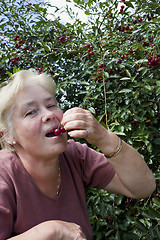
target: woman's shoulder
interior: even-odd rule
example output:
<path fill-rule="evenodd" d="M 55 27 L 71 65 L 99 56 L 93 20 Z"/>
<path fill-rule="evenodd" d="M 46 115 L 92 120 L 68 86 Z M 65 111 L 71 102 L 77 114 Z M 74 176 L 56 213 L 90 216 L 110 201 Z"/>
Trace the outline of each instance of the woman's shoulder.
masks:
<path fill-rule="evenodd" d="M 9 152 L 4 149 L 3 149 L 1 150 L 0 151 L 0 163 L 6 163 L 6 160 L 10 161 L 8 160 L 16 159 L 17 158 L 16 154 Z"/>
<path fill-rule="evenodd" d="M 0 152 L 0 160 L 1 162 L 5 160 L 7 157 L 9 159 L 14 157 L 14 153 L 9 152 L 4 149 L 1 149 Z"/>
<path fill-rule="evenodd" d="M 18 162 L 19 162 L 16 154 L 8 152 L 4 149 L 3 149 L 1 150 L 0 151 L 0 176 L 3 177 L 10 175 L 14 172 L 15 172 L 18 166 Z"/>

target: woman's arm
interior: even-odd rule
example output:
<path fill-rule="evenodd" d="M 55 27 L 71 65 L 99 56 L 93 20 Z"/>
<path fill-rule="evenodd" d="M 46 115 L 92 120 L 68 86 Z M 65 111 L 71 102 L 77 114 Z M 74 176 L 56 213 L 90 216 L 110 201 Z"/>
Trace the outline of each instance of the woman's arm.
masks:
<path fill-rule="evenodd" d="M 74 223 L 72 223 L 61 221 L 51 220 L 53 221 L 47 221 L 40 224 L 21 234 L 15 237 L 9 238 L 6 240 L 75 240 L 73 239 L 82 240 L 86 240 L 86 238 L 80 226 Z"/>
<path fill-rule="evenodd" d="M 105 190 L 120 193 L 132 198 L 140 199 L 141 198 L 145 198 L 152 194 L 156 187 L 155 180 L 155 179 L 151 171 L 148 167 L 144 160 L 138 152 L 124 141 L 122 141 L 122 148 L 119 153 L 115 156 L 108 159 L 109 163 L 110 162 L 114 169 L 116 173 L 114 177 L 109 184 L 105 188 Z M 108 138 L 108 146 L 110 146 L 110 150 L 102 144 L 101 149 L 105 155 L 108 155 L 114 152 L 117 147 L 118 143 L 119 145 L 119 140 L 115 134 L 107 131 L 106 136 L 107 136 L 106 141 L 106 143 Z M 111 152 L 111 148 L 113 149 Z"/>
<path fill-rule="evenodd" d="M 112 192 L 116 192 L 133 198 L 146 198 L 154 191 L 156 186 L 154 177 L 151 171 L 148 167 L 144 160 L 141 156 L 136 150 L 122 140 L 122 146 L 119 152 L 114 156 L 108 159 L 114 169 L 116 173 L 111 182 L 104 189 Z M 62 123 L 66 130 L 70 130 L 69 134 L 71 137 L 82 138 L 86 138 L 88 143 L 96 145 L 104 154 L 106 156 L 112 155 L 120 146 L 119 137 L 114 133 L 109 131 L 102 126 L 94 117 L 89 111 L 79 108 L 72 108 L 64 113 L 64 115 Z"/>

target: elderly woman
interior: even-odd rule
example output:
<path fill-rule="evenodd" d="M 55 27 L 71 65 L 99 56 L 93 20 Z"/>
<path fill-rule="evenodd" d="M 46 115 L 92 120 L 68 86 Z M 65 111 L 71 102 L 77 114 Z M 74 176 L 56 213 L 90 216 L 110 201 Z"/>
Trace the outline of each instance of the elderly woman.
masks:
<path fill-rule="evenodd" d="M 61 110 L 58 106 L 55 97 L 55 84 L 51 78 L 45 74 L 37 74 L 35 71 L 23 70 L 13 75 L 7 85 L 2 88 L 0 94 L 0 123 L 1 143 L 2 149 L 0 152 L 0 240 L 10 239 L 15 240 L 77 240 L 92 239 L 92 232 L 85 201 L 85 188 L 94 187 L 125 195 L 131 198 L 147 198 L 155 189 L 155 180 L 152 173 L 139 153 L 125 142 L 120 140 L 118 136 L 104 128 L 94 117 L 89 111 L 79 108 L 74 108 L 67 111 L 63 114 Z M 66 129 L 71 137 L 84 138 L 91 144 L 96 145 L 103 153 L 99 153 L 90 148 L 85 144 L 81 144 L 72 140 L 67 140 L 67 136 Z"/>

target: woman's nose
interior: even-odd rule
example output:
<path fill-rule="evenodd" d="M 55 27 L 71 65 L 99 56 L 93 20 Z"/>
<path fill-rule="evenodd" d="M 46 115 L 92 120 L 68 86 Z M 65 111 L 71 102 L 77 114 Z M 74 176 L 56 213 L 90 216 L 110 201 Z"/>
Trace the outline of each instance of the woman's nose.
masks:
<path fill-rule="evenodd" d="M 49 110 L 50 109 L 45 108 L 47 109 L 43 109 L 42 120 L 44 122 L 48 122 L 46 121 L 53 120 L 55 117 L 55 113 L 54 112 Z"/>

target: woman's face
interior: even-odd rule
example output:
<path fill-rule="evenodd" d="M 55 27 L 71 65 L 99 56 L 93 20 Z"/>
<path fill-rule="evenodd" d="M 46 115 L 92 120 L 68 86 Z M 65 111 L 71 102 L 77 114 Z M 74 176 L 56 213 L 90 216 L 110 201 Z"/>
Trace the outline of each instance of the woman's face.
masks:
<path fill-rule="evenodd" d="M 65 150 L 67 142 L 67 135 L 66 133 L 56 136 L 50 132 L 58 127 L 61 120 L 63 116 L 62 110 L 58 107 L 55 98 L 44 88 L 38 85 L 31 85 L 33 86 L 28 86 L 17 95 L 14 110 L 12 119 L 13 121 L 14 135 L 16 142 L 15 148 L 18 153 L 24 154 L 28 154 L 32 157 L 39 158 L 50 158 L 57 157 Z"/>

